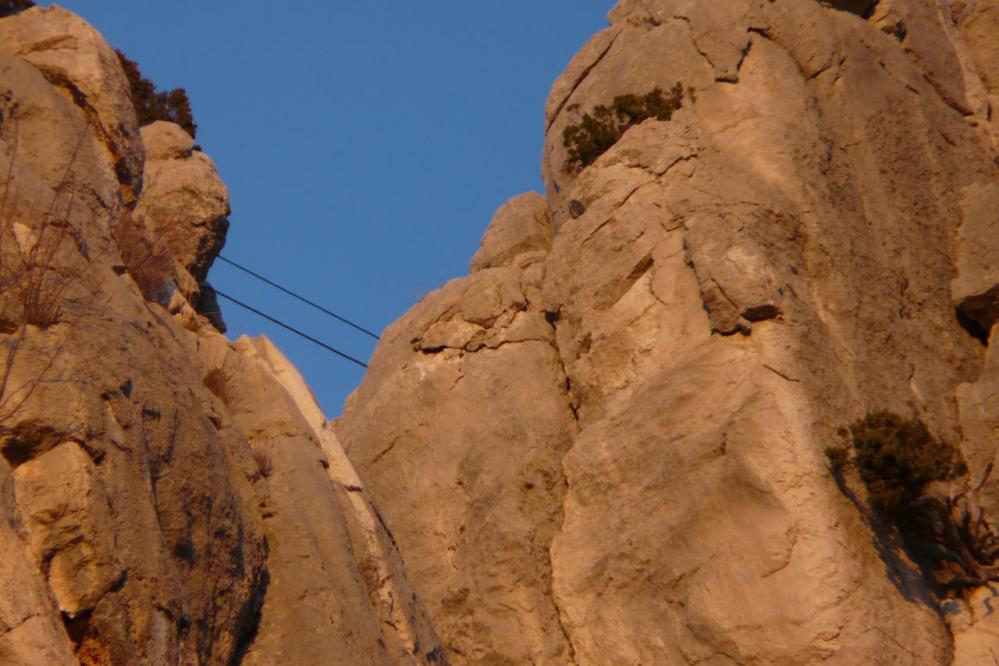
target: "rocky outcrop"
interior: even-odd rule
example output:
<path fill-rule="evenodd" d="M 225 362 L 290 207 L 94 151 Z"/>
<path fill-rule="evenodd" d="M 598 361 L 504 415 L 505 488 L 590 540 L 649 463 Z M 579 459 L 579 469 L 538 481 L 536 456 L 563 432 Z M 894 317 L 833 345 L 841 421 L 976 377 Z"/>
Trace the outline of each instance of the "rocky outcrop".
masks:
<path fill-rule="evenodd" d="M 0 489 L 4 511 L 0 525 L 0 635 L 0 662 L 14 664 L 74 664 L 72 645 L 59 618 L 59 613 L 43 576 L 26 550 L 24 542 L 16 532 L 17 514 L 10 509 L 15 506 L 10 466 L 5 460 L 0 460 Z"/>
<path fill-rule="evenodd" d="M 881 408 L 919 416 L 942 438 L 961 443 L 975 479 L 997 454 L 997 412 L 989 333 L 992 305 L 969 308 L 994 290 L 999 188 L 987 67 L 991 44 L 981 31 L 994 2 L 949 12 L 930 2 L 818 3 L 810 0 L 710 3 L 675 0 L 624 0 L 610 13 L 611 25 L 581 49 L 548 100 L 543 165 L 549 222 L 540 225 L 542 203 L 534 196 L 513 200 L 490 225 L 469 277 L 446 284 L 388 329 L 337 430 L 394 534 L 454 663 L 976 663 L 992 633 L 975 598 L 942 601 L 891 535 L 869 522 L 863 500 L 840 489 L 823 454 L 839 428 Z M 594 164 L 570 169 L 564 131 L 619 96 L 671 89 L 683 86 L 682 108 L 668 121 L 648 120 L 631 127 Z M 983 490 L 987 514 L 999 517 L 994 480 Z"/>
<path fill-rule="evenodd" d="M 228 341 L 198 312 L 214 299 L 203 278 L 225 239 L 229 198 L 211 162 L 178 126 L 159 122 L 138 131 L 119 61 L 94 30 L 61 8 L 33 9 L 0 20 L 0 567 L 0 661 L 5 663 L 724 664 L 980 664 L 995 652 L 994 587 L 978 582 L 950 592 L 932 584 L 859 490 L 831 473 L 824 451 L 844 425 L 878 409 L 919 416 L 939 438 L 959 443 L 973 479 L 984 478 L 999 449 L 999 362 L 996 355 L 999 177 L 993 0 L 942 5 L 921 0 L 871 2 L 623 0 L 554 85 L 546 107 L 545 194 L 521 194 L 497 210 L 466 276 L 431 294 L 385 332 L 363 382 L 336 423 L 327 422 L 297 371 L 267 339 Z M 570 163 L 565 130 L 655 90 L 676 91 L 679 108 L 666 120 L 617 114 L 616 135 L 591 164 Z M 990 479 L 976 497 L 987 516 L 999 517 L 999 480 Z"/>
<path fill-rule="evenodd" d="M 996 41 L 995 36 L 999 30 L 999 6 L 991 0 L 970 0 L 952 3 L 952 17 L 966 45 L 975 67 L 985 88 L 991 113 L 988 118 L 993 136 L 993 149 L 999 154 L 999 114 L 994 113 L 999 106 L 999 46 Z"/>
<path fill-rule="evenodd" d="M 258 633 L 243 662 L 247 664 L 302 663 L 348 663 L 358 660 L 371 664 L 442 663 L 443 652 L 419 600 L 408 582 L 395 545 L 357 475 L 299 373 L 267 339 L 241 339 L 232 346 L 219 335 L 199 340 L 199 351 L 206 368 L 205 381 L 225 406 L 234 426 L 244 434 L 252 447 L 255 469 L 250 476 L 257 490 L 268 543 L 272 545 L 268 560 L 270 579 Z"/>
<path fill-rule="evenodd" d="M 20 58 L 35 66 L 42 75 L 86 117 L 90 130 L 108 155 L 94 165 L 103 168 L 111 167 L 113 176 L 120 184 L 126 200 L 132 202 L 142 186 L 143 151 L 134 109 L 131 103 L 128 84 L 115 53 L 96 30 L 76 15 L 58 6 L 36 8 L 3 19 L 0 23 L 0 50 Z M 85 139 L 82 133 L 71 138 L 81 141 Z"/>
<path fill-rule="evenodd" d="M 230 211 L 228 191 L 218 176 L 214 163 L 204 152 L 194 149 L 193 139 L 178 125 L 161 120 L 142 128 L 142 138 L 147 151 L 143 194 L 134 212 L 151 234 L 165 243 L 182 268 L 198 283 L 204 280 L 212 262 L 222 249 L 229 225 L 228 216 Z"/>
<path fill-rule="evenodd" d="M 120 63 L 98 33 L 75 16 L 55 7 L 32 9 L 0 20 L 0 424 L 0 662 L 24 664 L 138 664 L 329 663 L 443 663 L 443 654 L 386 528 L 297 374 L 267 341 L 230 345 L 192 309 L 206 291 L 197 285 L 221 244 L 229 201 L 211 163 L 175 125 L 157 123 L 139 134 Z M 222 367 L 236 379 L 231 392 L 226 389 Z"/>
<path fill-rule="evenodd" d="M 435 292 L 385 332 L 363 386 L 350 402 L 338 430 L 405 555 L 411 580 L 426 600 L 438 631 L 446 637 L 452 658 L 464 663 L 562 663 L 571 657 L 551 591 L 552 573 L 548 547 L 561 524 L 565 487 L 561 461 L 577 432 L 549 313 L 541 307 L 542 262 L 551 239 L 543 198 L 534 194 L 520 197 L 501 209 L 473 263 L 474 274 Z M 380 501 L 388 488 L 396 488 L 399 500 Z"/>
<path fill-rule="evenodd" d="M 206 321 L 198 316 L 203 314 L 209 323 L 223 333 L 226 328 L 212 288 L 205 279 L 212 264 L 224 246 L 230 210 L 228 190 L 220 179 L 213 161 L 199 149 L 195 149 L 193 140 L 178 124 L 162 121 L 157 121 L 141 129 L 147 156 L 144 174 L 144 188 L 132 216 L 147 236 L 164 246 L 173 262 L 172 274 L 176 291 L 181 298 L 165 299 L 172 313 L 182 313 L 188 327 L 199 327 Z"/>

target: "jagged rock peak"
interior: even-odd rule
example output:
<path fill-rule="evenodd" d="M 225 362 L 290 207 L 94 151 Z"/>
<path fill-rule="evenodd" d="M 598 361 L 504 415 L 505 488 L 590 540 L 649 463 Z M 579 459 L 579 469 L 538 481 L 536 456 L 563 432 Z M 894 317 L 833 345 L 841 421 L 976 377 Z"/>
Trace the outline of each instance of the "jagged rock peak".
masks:
<path fill-rule="evenodd" d="M 610 25 L 585 44 L 553 87 L 546 108 L 543 170 L 548 195 L 517 197 L 498 211 L 466 276 L 426 297 L 387 331 L 336 429 L 397 541 L 454 663 L 662 664 L 983 663 L 994 646 L 995 620 L 987 613 L 990 585 L 957 583 L 950 593 L 938 583 L 946 565 L 908 549 L 866 502 L 859 477 L 836 477 L 824 453 L 841 429 L 880 409 L 918 418 L 938 437 L 958 444 L 970 470 L 960 483 L 986 478 L 975 497 L 985 515 L 999 519 L 999 482 L 986 475 L 999 447 L 999 364 L 995 330 L 999 256 L 996 90 L 998 3 L 883 0 L 879 2 L 623 0 L 610 12 Z M 982 562 L 968 560 L 956 570 L 973 579 Z"/>

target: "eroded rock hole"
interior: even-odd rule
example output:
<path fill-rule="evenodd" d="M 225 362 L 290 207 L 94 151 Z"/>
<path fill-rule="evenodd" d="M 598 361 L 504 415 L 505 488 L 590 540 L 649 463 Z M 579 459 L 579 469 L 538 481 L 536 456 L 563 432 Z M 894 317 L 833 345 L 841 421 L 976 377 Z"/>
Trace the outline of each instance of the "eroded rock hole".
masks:
<path fill-rule="evenodd" d="M 65 434 L 36 421 L 26 421 L 0 432 L 0 451 L 11 467 L 17 467 L 35 458 L 56 446 L 65 439 Z"/>
<path fill-rule="evenodd" d="M 820 4 L 842 11 L 853 13 L 866 19 L 870 17 L 878 3 L 877 0 L 825 0 Z"/>
<path fill-rule="evenodd" d="M 757 306 L 751 307 L 746 310 L 740 315 L 745 319 L 751 322 L 756 322 L 774 319 L 779 317 L 782 313 L 779 307 L 773 304 L 765 304 Z"/>
<path fill-rule="evenodd" d="M 990 289 L 982 293 L 965 298 L 956 306 L 956 315 L 958 323 L 973 337 L 986 346 L 989 342 L 990 332 L 999 319 L 999 285 L 995 285 Z"/>

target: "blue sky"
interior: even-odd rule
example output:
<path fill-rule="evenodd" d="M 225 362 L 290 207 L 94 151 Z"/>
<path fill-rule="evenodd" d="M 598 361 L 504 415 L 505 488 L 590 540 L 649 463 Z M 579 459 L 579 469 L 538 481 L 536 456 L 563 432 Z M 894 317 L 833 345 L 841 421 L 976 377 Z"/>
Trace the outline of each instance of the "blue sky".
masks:
<path fill-rule="evenodd" d="M 539 171 L 545 98 L 551 85 L 578 48 L 605 23 L 613 0 L 509 0 L 477 3 L 466 0 L 344 2 L 340 0 L 293 2 L 175 0 L 169 3 L 128 0 L 63 0 L 60 4 L 89 20 L 116 47 L 127 53 L 160 88 L 186 87 L 199 127 L 197 140 L 218 166 L 232 196 L 232 224 L 224 254 L 378 332 L 428 292 L 463 274 L 495 209 L 513 194 L 542 187 Z M 230 336 L 268 334 L 300 368 L 330 418 L 341 412 L 343 400 L 359 383 L 364 371 L 248 313 L 223 302 Z M 288 321 L 348 353 L 367 360 L 374 342 L 218 262 L 208 278 L 218 287 Z"/>

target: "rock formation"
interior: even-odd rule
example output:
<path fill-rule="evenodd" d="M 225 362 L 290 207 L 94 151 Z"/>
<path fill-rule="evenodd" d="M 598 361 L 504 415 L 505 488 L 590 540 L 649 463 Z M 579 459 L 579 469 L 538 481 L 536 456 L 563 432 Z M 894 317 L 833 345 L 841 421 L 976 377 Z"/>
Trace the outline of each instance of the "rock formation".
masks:
<path fill-rule="evenodd" d="M 164 244 L 175 261 L 174 271 L 183 295 L 197 311 L 204 312 L 202 297 L 207 272 L 224 245 L 230 209 L 228 191 L 219 178 L 212 160 L 199 149 L 195 150 L 192 138 L 175 123 L 157 121 L 141 129 L 143 143 L 146 149 L 143 193 L 133 214 L 150 234 Z M 210 320 L 221 332 L 226 330 L 218 314 Z"/>
<path fill-rule="evenodd" d="M 209 158 L 174 124 L 138 127 L 119 60 L 94 29 L 62 8 L 36 8 L 0 19 L 0 359 L 0 664 L 172 664 L 982 664 L 999 654 L 996 586 L 982 581 L 944 590 L 865 499 L 863 487 L 832 471 L 824 453 L 842 428 L 880 409 L 918 418 L 938 437 L 960 445 L 972 479 L 982 479 L 999 450 L 999 39 L 997 0 L 828 2 L 809 0 L 622 0 L 553 86 L 546 108 L 542 169 L 548 194 L 519 195 L 498 209 L 465 276 L 428 295 L 385 332 L 363 382 L 336 421 L 327 422 L 298 372 L 267 339 L 227 341 L 205 278 L 227 231 L 228 196 Z M 566 129 L 590 130 L 593 163 L 571 162 Z M 634 101 L 677 90 L 672 115 L 637 114 Z M 976 495 L 986 515 L 999 519 L 999 474 Z"/>
<path fill-rule="evenodd" d="M 409 573 L 455 663 L 708 664 L 839 663 L 978 664 L 999 645 L 986 586 L 942 601 L 885 526 L 872 523 L 863 499 L 839 489 L 823 453 L 840 428 L 877 409 L 919 416 L 938 436 L 960 443 L 975 479 L 996 456 L 999 434 L 994 325 L 999 314 L 999 167 L 994 109 L 998 3 L 877 2 L 624 0 L 610 14 L 611 25 L 583 47 L 554 86 L 547 105 L 543 171 L 548 194 L 517 197 L 497 212 L 468 275 L 433 293 L 387 330 L 364 381 L 337 422 L 338 433 L 397 539 Z M 672 120 L 633 124 L 595 163 L 578 170 L 569 165 L 564 131 L 621 96 L 673 89 L 678 82 L 686 93 Z M 992 480 L 981 493 L 986 512 L 999 517 L 999 482 Z"/>
<path fill-rule="evenodd" d="M 0 331 L 3 371 L 0 387 L 0 664 L 442 663 L 443 651 L 386 528 L 300 377 L 266 340 L 229 342 L 197 311 L 203 279 L 224 238 L 229 198 L 210 161 L 178 127 L 158 122 L 139 131 L 120 62 L 99 34 L 79 18 L 55 6 L 32 9 L 0 20 L 0 189 Z"/>

